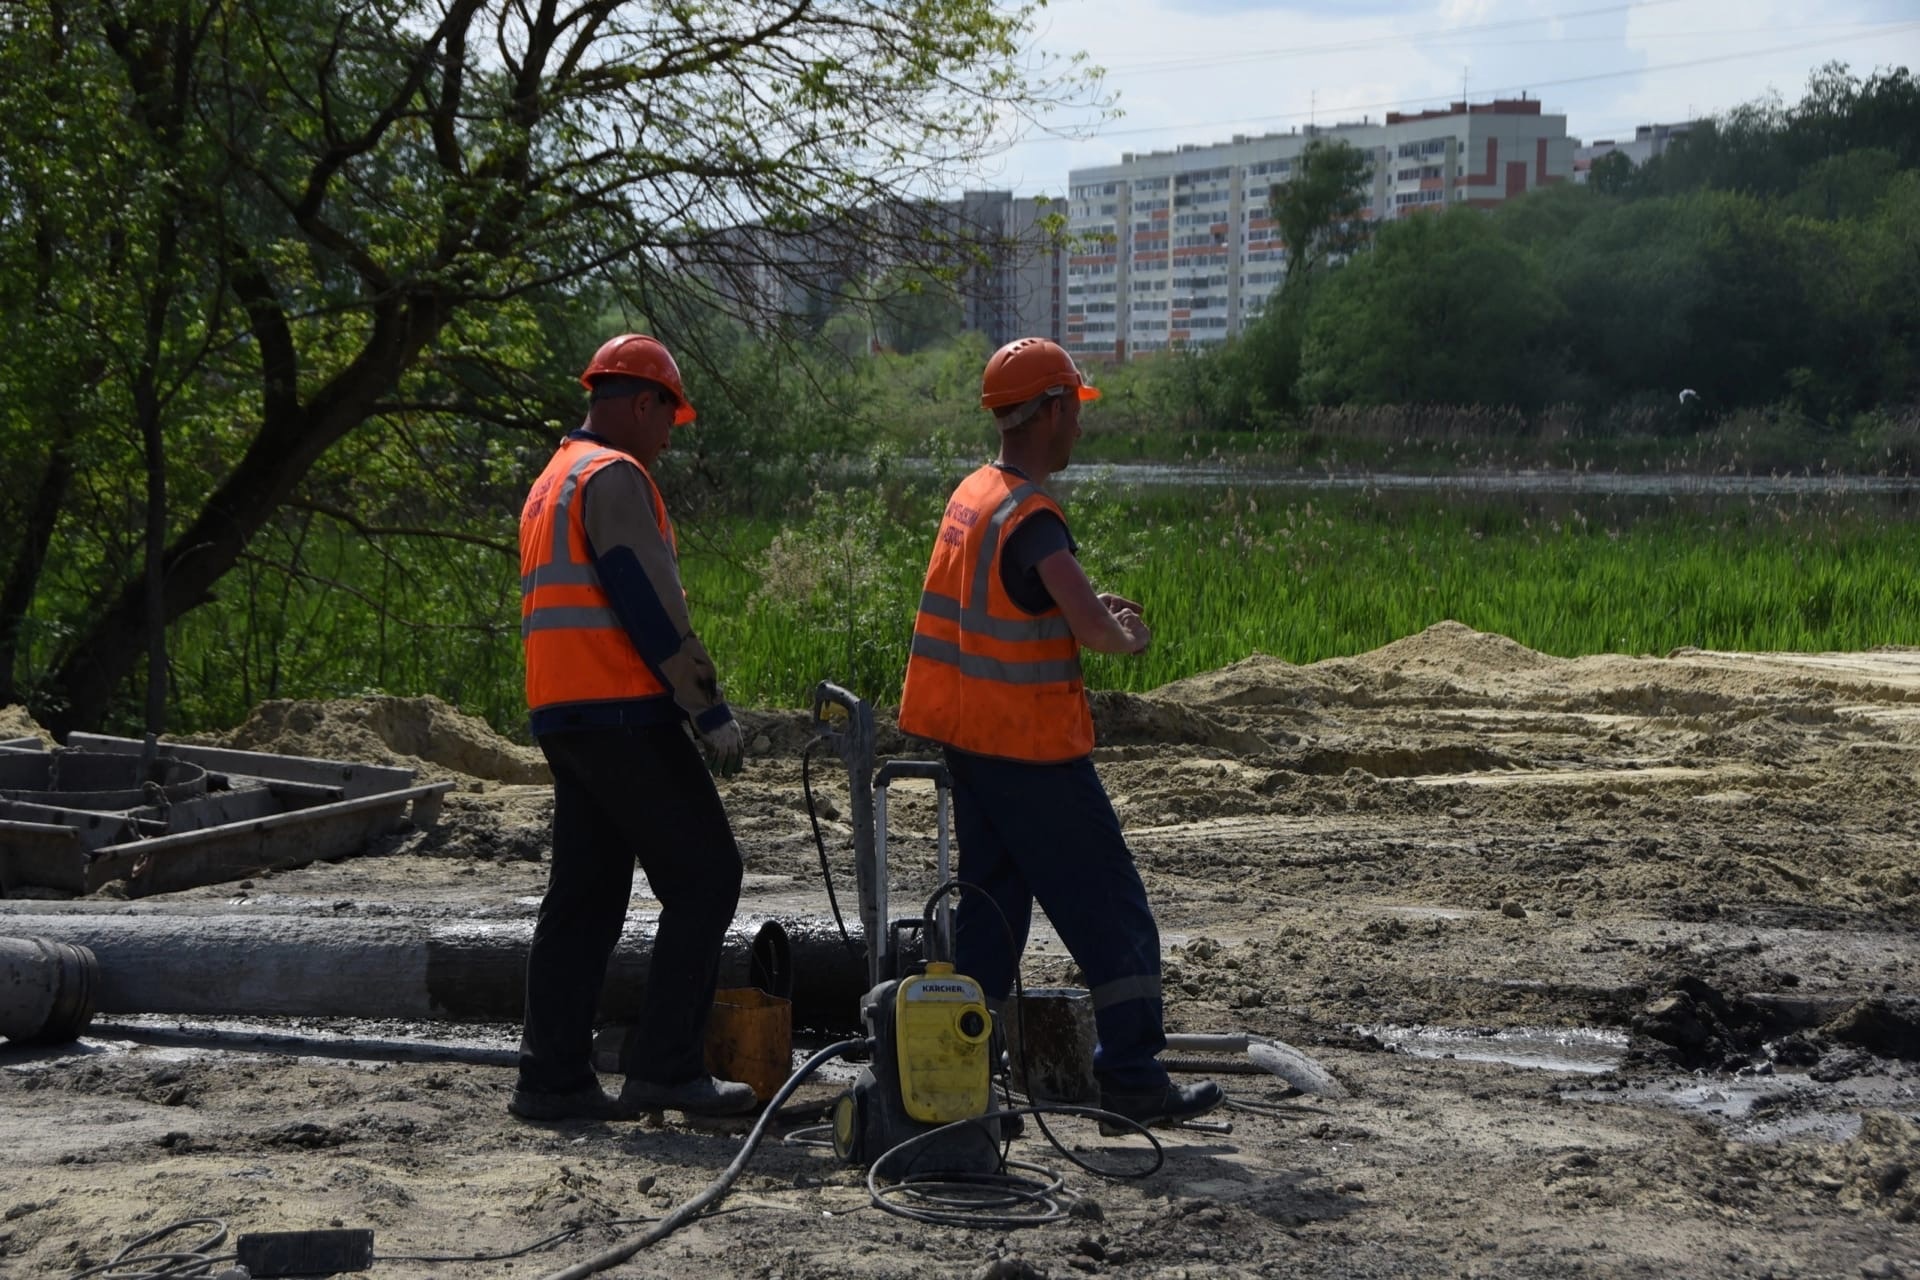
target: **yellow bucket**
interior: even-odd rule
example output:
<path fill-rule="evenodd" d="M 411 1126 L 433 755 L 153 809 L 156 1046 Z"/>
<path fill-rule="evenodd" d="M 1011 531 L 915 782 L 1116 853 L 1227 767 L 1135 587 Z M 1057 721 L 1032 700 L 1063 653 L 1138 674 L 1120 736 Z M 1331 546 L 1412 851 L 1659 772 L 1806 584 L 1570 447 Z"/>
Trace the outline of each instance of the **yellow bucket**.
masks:
<path fill-rule="evenodd" d="M 706 1070 L 720 1078 L 749 1083 L 760 1103 L 768 1102 L 792 1073 L 791 1001 L 750 987 L 718 989 L 709 1019 L 705 1045 Z"/>

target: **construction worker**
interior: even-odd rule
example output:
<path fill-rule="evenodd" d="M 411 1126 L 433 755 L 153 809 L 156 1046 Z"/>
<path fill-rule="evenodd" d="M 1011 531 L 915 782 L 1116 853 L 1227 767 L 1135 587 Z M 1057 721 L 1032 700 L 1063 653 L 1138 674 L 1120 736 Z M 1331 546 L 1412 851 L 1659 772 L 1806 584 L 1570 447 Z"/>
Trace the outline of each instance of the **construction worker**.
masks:
<path fill-rule="evenodd" d="M 719 953 L 738 901 L 743 863 L 709 770 L 730 776 L 742 762 L 742 732 L 720 691 L 713 662 L 692 629 L 678 572 L 674 529 L 649 469 L 668 445 L 670 431 L 695 419 L 675 362 L 665 346 L 650 336 L 627 333 L 602 345 L 580 378 L 591 397 L 584 425 L 568 434 L 527 496 L 520 519 L 523 637 L 532 731 L 552 769 L 555 792 L 552 865 L 529 952 L 524 1030 L 510 1112 L 527 1119 L 618 1119 L 667 1108 L 698 1114 L 733 1114 L 756 1106 L 751 1085 L 710 1077 L 703 1063 L 704 1032 L 716 985 Z M 636 858 L 661 905 L 643 1006 L 622 1054 L 627 1082 L 617 1099 L 602 1091 L 590 1063 L 593 1022 L 609 959 L 625 922 Z M 689 724 L 706 752 L 705 766 L 686 730 Z"/>
<path fill-rule="evenodd" d="M 1193 1118 L 1221 1104 L 1222 1092 L 1212 1081 L 1176 1086 L 1157 1057 L 1165 1045 L 1158 931 L 1119 822 L 1091 761 L 1093 726 L 1078 656 L 1081 648 L 1127 654 L 1143 652 L 1152 638 L 1138 602 L 1094 591 L 1076 558 L 1076 544 L 1046 481 L 1069 464 L 1084 402 L 1099 398 L 1060 345 L 1027 337 L 1001 347 L 985 366 L 980 404 L 994 413 L 999 433 L 999 457 L 964 479 L 947 503 L 924 584 L 898 717 L 902 731 L 942 744 L 951 779 L 962 891 L 955 914 L 956 965 L 983 985 L 990 1001 L 1002 1005 L 1010 993 L 1036 899 L 1087 979 L 1094 1007 L 1098 1042 L 1094 1065 L 1104 1108 L 1144 1124 Z"/>

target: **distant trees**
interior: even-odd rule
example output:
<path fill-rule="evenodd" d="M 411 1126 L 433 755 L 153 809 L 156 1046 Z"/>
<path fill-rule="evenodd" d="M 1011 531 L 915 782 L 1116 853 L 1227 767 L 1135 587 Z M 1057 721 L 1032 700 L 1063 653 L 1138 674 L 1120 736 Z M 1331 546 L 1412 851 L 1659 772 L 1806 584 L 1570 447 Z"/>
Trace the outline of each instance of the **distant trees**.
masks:
<path fill-rule="evenodd" d="M 1324 265 L 1329 258 L 1344 258 L 1365 246 L 1373 228 L 1367 214 L 1372 203 L 1366 188 L 1372 177 L 1370 157 L 1341 139 L 1315 139 L 1295 158 L 1289 179 L 1272 185 L 1268 210 L 1287 253 L 1285 283 L 1290 286 Z"/>
<path fill-rule="evenodd" d="M 1317 403 L 1486 402 L 1535 406 L 1552 391 L 1540 371 L 1550 365 L 1563 306 L 1548 286 L 1538 259 L 1503 236 L 1491 222 L 1473 211 L 1460 209 L 1416 219 L 1382 234 L 1376 248 L 1333 274 L 1321 287 L 1307 321 L 1299 380 L 1300 398 Z"/>

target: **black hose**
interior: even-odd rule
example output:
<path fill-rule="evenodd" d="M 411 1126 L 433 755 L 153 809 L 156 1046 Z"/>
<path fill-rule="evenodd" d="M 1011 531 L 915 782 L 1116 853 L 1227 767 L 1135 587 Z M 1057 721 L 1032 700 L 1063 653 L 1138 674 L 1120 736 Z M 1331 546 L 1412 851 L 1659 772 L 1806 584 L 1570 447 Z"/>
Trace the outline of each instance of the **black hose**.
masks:
<path fill-rule="evenodd" d="M 770 1100 L 738 1154 L 721 1175 L 695 1196 L 678 1206 L 659 1221 L 655 1227 L 635 1240 L 621 1244 L 565 1269 L 549 1274 L 543 1280 L 579 1280 L 622 1263 L 699 1216 L 725 1193 L 744 1170 L 779 1110 L 800 1084 L 824 1063 L 864 1044 L 863 1039 L 850 1039 L 834 1043 L 817 1052 L 792 1074 Z"/>

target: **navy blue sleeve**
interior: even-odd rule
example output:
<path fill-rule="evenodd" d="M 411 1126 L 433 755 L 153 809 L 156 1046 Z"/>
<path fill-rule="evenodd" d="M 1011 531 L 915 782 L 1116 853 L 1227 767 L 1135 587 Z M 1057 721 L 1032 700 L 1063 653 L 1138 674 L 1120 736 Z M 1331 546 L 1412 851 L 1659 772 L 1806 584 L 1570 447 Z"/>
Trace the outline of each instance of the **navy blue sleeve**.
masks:
<path fill-rule="evenodd" d="M 682 637 L 635 552 L 626 546 L 617 546 L 594 556 L 594 564 L 611 606 L 646 665 L 666 684 L 665 665 L 682 648 Z"/>
<path fill-rule="evenodd" d="M 1002 585 L 1015 604 L 1030 614 L 1042 613 L 1054 608 L 1054 601 L 1037 571 L 1038 564 L 1060 550 L 1077 551 L 1064 520 L 1052 512 L 1043 510 L 1035 513 L 1023 521 L 1008 539 L 1001 556 L 1000 567 Z"/>

